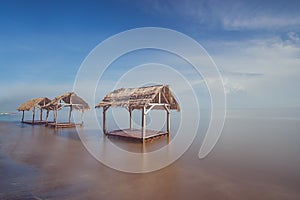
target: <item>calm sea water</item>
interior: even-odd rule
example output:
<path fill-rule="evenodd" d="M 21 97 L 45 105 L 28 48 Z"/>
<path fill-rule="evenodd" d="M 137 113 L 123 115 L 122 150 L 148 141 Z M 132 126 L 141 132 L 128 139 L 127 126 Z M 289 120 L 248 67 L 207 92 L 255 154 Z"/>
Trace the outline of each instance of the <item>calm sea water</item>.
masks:
<path fill-rule="evenodd" d="M 229 110 L 222 134 L 217 144 L 209 156 L 204 159 L 200 160 L 197 155 L 209 121 L 209 112 L 201 111 L 202 116 L 197 136 L 188 150 L 174 163 L 158 171 L 144 174 L 135 174 L 120 172 L 103 165 L 91 156 L 82 144 L 75 129 L 64 129 L 56 130 L 41 126 L 35 126 L 25 125 L 18 122 L 20 116 L 15 116 L 16 122 L 0 122 L 0 161 L 1 168 L 0 199 L 31 199 L 35 198 L 48 199 L 252 199 L 300 199 L 300 114 L 299 109 L 253 109 L 249 110 Z M 121 148 L 134 152 L 142 151 L 141 144 L 117 139 L 107 139 Z M 147 149 L 151 151 L 166 145 L 166 138 L 161 138 L 147 144 Z M 93 136 L 101 138 L 101 132 L 97 129 L 86 131 Z M 1 120 L 12 121 L 13 117 L 5 116 Z M 100 148 L 105 148 L 104 143 L 99 143 Z M 174 120 L 172 129 L 177 126 Z M 194 130 L 185 130 L 187 133 Z"/>
<path fill-rule="evenodd" d="M 20 113 L 14 112 L 8 112 L 10 113 L 6 112 L 0 112 L 0 121 L 6 122 L 11 121 L 9 122 L 17 121 L 21 119 L 21 115 L 18 114 Z"/>

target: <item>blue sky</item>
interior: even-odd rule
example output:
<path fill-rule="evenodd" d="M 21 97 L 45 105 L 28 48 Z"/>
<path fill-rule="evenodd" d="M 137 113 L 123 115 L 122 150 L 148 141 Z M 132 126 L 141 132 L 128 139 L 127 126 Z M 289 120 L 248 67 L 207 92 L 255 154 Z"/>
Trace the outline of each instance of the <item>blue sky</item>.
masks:
<path fill-rule="evenodd" d="M 0 112 L 12 111 L 25 100 L 39 96 L 49 96 L 50 98 L 72 89 L 75 76 L 80 65 L 91 50 L 102 41 L 115 34 L 129 29 L 149 26 L 169 28 L 183 33 L 191 37 L 204 46 L 222 72 L 228 101 L 228 107 L 289 107 L 300 106 L 300 1 L 219 1 L 215 0 L 207 1 L 178 0 L 170 1 L 143 0 L 139 1 L 2 1 L 0 8 L 0 66 L 1 70 L 0 81 Z M 123 70 L 116 65 L 115 70 Z M 194 80 L 196 85 L 201 83 Z M 127 66 L 131 62 L 127 60 Z"/>

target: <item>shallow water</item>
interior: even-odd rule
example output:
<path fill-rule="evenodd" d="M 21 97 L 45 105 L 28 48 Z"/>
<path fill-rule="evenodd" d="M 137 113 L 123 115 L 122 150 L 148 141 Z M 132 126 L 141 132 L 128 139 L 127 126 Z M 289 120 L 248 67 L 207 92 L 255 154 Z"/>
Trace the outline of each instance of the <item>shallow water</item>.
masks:
<path fill-rule="evenodd" d="M 1 185 L 0 199 L 117 199 L 268 199 L 300 199 L 300 123 L 299 112 L 293 108 L 292 111 L 274 111 L 270 112 L 255 110 L 239 110 L 229 111 L 223 132 L 219 141 L 209 156 L 201 160 L 197 156 L 207 125 L 208 120 L 204 117 L 201 122 L 197 137 L 190 148 L 175 162 L 169 166 L 158 171 L 144 174 L 135 174 L 120 172 L 105 166 L 92 157 L 84 147 L 79 138 L 75 129 L 56 130 L 42 126 L 23 125 L 15 122 L 0 122 L 0 167 Z M 143 149 L 141 144 L 117 139 L 108 139 L 118 146 L 129 151 L 137 152 Z M 152 151 L 167 144 L 167 138 L 162 138 L 146 144 L 148 151 Z M 100 130 L 87 130 L 92 134 L 101 138 Z"/>

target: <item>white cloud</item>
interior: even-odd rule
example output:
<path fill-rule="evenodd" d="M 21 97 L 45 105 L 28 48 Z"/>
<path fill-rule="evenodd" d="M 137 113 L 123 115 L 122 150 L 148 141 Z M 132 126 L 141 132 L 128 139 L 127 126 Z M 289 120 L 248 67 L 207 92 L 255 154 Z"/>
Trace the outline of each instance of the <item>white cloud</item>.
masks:
<path fill-rule="evenodd" d="M 292 42 L 299 44 L 300 42 L 300 38 L 298 34 L 294 32 L 289 32 L 287 35 Z"/>
<path fill-rule="evenodd" d="M 299 3 L 294 1 L 286 1 L 282 2 L 278 1 L 247 1 L 231 0 L 227 1 L 211 0 L 200 1 L 188 0 L 172 0 L 170 1 L 152 0 L 150 1 L 142 1 L 144 7 L 146 11 L 170 17 L 179 17 L 181 19 L 201 25 L 205 24 L 207 26 L 215 26 L 222 25 L 223 28 L 227 30 L 242 30 L 265 29 L 274 29 L 291 27 L 291 29 L 300 25 Z"/>
<path fill-rule="evenodd" d="M 300 61 L 299 57 L 300 53 L 300 47 L 292 40 L 297 40 L 296 36 L 294 34 L 290 34 L 291 38 L 287 40 L 284 40 L 278 37 L 270 38 L 263 38 L 245 41 L 225 42 L 213 42 L 210 44 L 212 48 L 217 46 L 218 50 L 212 57 L 216 63 L 223 71 L 225 87 L 229 97 L 228 103 L 237 105 L 241 104 L 273 106 L 279 105 L 286 106 L 299 106 L 300 98 L 299 88 L 296 86 L 300 84 Z M 235 94 L 242 92 L 244 95 Z"/>
<path fill-rule="evenodd" d="M 225 92 L 226 94 L 240 92 L 240 91 L 244 91 L 245 89 L 243 85 L 238 82 L 235 82 L 228 78 L 224 78 L 223 80 L 224 82 Z"/>
<path fill-rule="evenodd" d="M 235 16 L 224 16 L 223 20 L 222 18 L 222 23 L 224 28 L 230 30 L 235 30 L 248 29 L 246 30 L 255 29 L 276 29 L 288 27 L 292 27 L 299 26 L 300 24 L 300 17 L 292 18 L 285 16 L 259 16 L 261 15 L 253 16 L 244 16 L 241 12 L 239 15 Z"/>
<path fill-rule="evenodd" d="M 243 92 L 245 89 L 245 87 L 238 81 L 232 78 L 223 75 L 222 78 L 223 83 L 224 87 L 224 91 L 227 95 L 232 93 Z M 220 79 L 211 77 L 210 78 L 206 78 L 205 81 L 203 79 L 191 81 L 192 86 L 194 86 L 196 88 L 206 89 L 206 82 L 210 85 L 212 86 Z M 213 87 L 212 89 L 214 89 Z"/>

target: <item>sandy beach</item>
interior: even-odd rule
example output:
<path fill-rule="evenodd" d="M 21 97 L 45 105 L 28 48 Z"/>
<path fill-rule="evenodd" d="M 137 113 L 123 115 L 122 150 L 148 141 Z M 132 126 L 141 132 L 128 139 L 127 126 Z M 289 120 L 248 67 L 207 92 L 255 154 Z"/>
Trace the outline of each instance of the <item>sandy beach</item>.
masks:
<path fill-rule="evenodd" d="M 181 158 L 171 165 L 158 171 L 144 174 L 133 174 L 120 172 L 106 167 L 91 156 L 82 144 L 75 129 L 62 129 L 58 131 L 42 126 L 24 125 L 18 122 L 0 122 L 0 175 L 1 179 L 0 186 L 0 199 L 232 199 L 300 199 L 300 160 L 299 156 L 300 148 L 299 120 L 295 119 L 266 118 L 256 119 L 251 117 L 228 117 L 221 138 L 214 150 L 207 158 L 200 161 L 197 155 L 202 137 L 200 128 L 198 136 L 191 147 Z M 139 143 L 111 139 L 122 148 L 130 148 L 136 151 L 140 148 Z M 147 145 L 160 145 L 166 139 L 162 138 Z"/>

